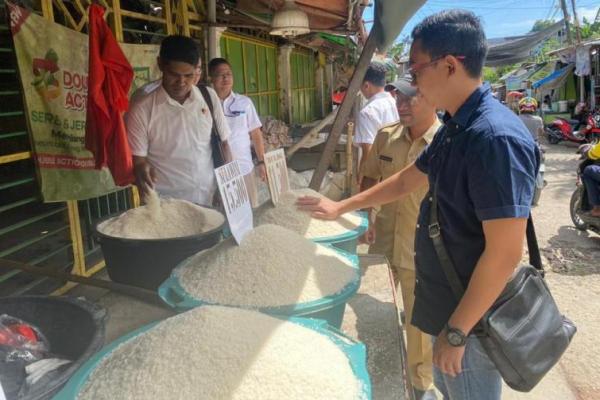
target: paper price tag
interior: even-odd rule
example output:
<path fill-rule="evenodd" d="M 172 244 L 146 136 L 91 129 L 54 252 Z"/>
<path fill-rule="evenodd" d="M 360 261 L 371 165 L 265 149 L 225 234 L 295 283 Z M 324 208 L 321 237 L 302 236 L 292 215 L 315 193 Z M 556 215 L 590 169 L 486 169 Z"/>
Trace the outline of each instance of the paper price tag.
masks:
<path fill-rule="evenodd" d="M 244 180 L 237 161 L 233 161 L 218 168 L 215 171 L 217 182 L 231 231 L 237 243 L 240 244 L 245 234 L 252 230 L 253 226 L 253 218 L 250 200 Z"/>
<path fill-rule="evenodd" d="M 290 189 L 287 166 L 285 154 L 283 149 L 278 149 L 266 153 L 264 159 L 267 172 L 269 187 L 273 204 L 277 204 L 282 193 L 289 191 Z"/>

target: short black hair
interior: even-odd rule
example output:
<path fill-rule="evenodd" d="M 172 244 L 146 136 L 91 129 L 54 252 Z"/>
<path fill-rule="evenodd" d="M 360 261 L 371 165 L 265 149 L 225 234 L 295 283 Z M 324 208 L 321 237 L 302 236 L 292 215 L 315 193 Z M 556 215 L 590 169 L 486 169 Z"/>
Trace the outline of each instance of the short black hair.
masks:
<path fill-rule="evenodd" d="M 470 11 L 462 10 L 445 10 L 427 17 L 414 28 L 411 35 L 414 42 L 419 40 L 424 51 L 428 53 L 432 59 L 448 55 L 461 56 L 465 57 L 462 63 L 470 77 L 477 78 L 481 76 L 487 52 L 487 43 L 485 35 L 480 19 Z"/>
<path fill-rule="evenodd" d="M 209 62 L 208 67 L 208 72 L 211 77 L 214 73 L 217 68 L 222 65 L 227 65 L 231 68 L 231 64 L 224 58 L 214 58 Z"/>
<path fill-rule="evenodd" d="M 364 77 L 363 82 L 368 82 L 376 86 L 384 87 L 386 83 L 386 77 L 387 69 L 385 65 L 381 63 L 377 62 L 372 62 L 369 66 L 366 72 Z"/>
<path fill-rule="evenodd" d="M 162 62 L 166 62 L 175 61 L 187 63 L 194 66 L 198 65 L 200 61 L 200 51 L 195 41 L 188 37 L 180 35 L 171 35 L 163 39 L 160 48 L 159 57 Z"/>

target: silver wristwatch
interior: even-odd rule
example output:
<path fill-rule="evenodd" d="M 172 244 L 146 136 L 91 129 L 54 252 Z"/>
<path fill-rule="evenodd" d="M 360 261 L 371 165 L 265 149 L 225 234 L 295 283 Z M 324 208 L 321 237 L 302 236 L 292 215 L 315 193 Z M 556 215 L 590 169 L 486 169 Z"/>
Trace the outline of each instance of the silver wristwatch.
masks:
<path fill-rule="evenodd" d="M 447 323 L 445 329 L 446 338 L 449 344 L 454 347 L 463 347 L 466 343 L 466 334 L 459 329 L 452 327 Z"/>

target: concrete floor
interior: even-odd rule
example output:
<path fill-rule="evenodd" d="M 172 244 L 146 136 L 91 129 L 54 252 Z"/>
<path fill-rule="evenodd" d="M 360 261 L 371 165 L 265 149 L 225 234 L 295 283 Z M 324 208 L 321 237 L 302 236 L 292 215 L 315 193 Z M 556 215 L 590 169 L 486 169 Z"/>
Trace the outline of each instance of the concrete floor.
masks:
<path fill-rule="evenodd" d="M 361 286 L 357 294 L 349 301 L 343 321 L 342 330 L 351 337 L 361 341 L 367 346 L 368 358 L 368 367 L 373 388 L 373 400 L 405 400 L 402 361 L 400 349 L 403 338 L 398 320 L 398 310 L 394 302 L 394 292 L 390 277 L 389 268 L 384 256 L 362 256 L 361 263 L 363 274 Z M 68 295 L 77 297 L 81 296 L 97 303 L 107 310 L 108 320 L 106 327 L 106 344 L 126 333 L 151 322 L 164 319 L 175 314 L 170 309 L 145 303 L 129 297 L 94 288 L 79 286 L 71 291 Z M 108 279 L 104 273 L 97 277 Z"/>

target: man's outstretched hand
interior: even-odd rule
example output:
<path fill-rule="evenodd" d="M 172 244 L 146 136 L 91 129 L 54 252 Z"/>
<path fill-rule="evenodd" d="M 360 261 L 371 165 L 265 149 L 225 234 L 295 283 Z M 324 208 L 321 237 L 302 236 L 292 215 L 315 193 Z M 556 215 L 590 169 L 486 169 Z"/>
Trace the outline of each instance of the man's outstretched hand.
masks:
<path fill-rule="evenodd" d="M 342 213 L 340 202 L 336 202 L 324 197 L 320 198 L 308 196 L 305 196 L 298 199 L 296 203 L 299 210 L 310 212 L 313 217 L 325 220 L 336 220 Z"/>

